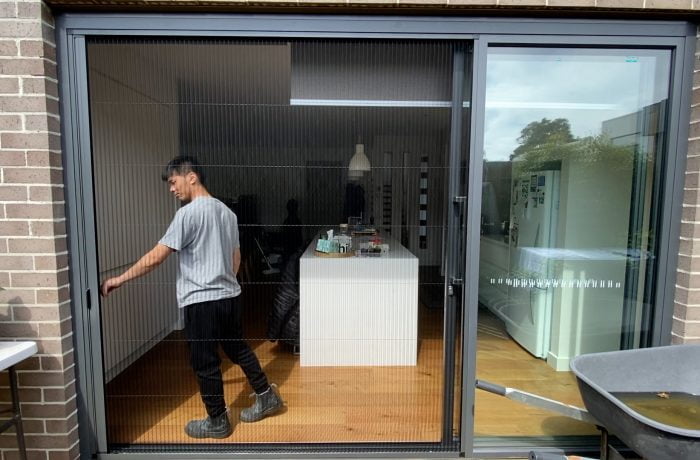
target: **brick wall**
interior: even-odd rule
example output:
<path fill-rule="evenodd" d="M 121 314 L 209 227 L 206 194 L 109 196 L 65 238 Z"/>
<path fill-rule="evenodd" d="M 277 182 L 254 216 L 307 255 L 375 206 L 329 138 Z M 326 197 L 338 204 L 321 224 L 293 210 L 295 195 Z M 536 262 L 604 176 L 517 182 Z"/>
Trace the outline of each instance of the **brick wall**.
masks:
<path fill-rule="evenodd" d="M 0 288 L 0 339 L 26 339 L 38 341 L 39 353 L 18 366 L 18 372 L 26 441 L 30 459 L 60 459 L 77 458 L 78 441 L 71 317 L 68 281 L 68 264 L 63 180 L 60 146 L 56 57 L 53 16 L 41 1 L 0 1 Z M 8 431 L 0 437 L 2 459 L 18 458 L 14 433 Z M 0 406 L 10 406 L 7 371 L 0 375 Z"/>
<path fill-rule="evenodd" d="M 390 9 L 416 9 L 416 8 L 469 10 L 489 13 L 493 11 L 508 12 L 523 10 L 546 10 L 552 12 L 563 10 L 581 12 L 604 13 L 614 11 L 627 12 L 631 11 L 657 14 L 662 11 L 667 14 L 686 14 L 700 11 L 700 0 L 46 0 L 51 6 L 61 5 L 76 8 L 86 7 L 92 9 L 113 9 L 115 5 L 130 9 L 147 10 L 151 9 L 166 10 L 172 6 L 182 9 L 197 10 L 235 10 L 239 11 L 281 8 L 288 10 L 292 9 L 302 12 L 310 9 L 331 11 L 366 10 L 370 8 L 380 9 L 386 13 L 391 13 Z"/>
<path fill-rule="evenodd" d="M 678 270 L 672 336 L 672 343 L 700 343 L 700 27 L 696 47 L 689 139 L 680 245 Z"/>

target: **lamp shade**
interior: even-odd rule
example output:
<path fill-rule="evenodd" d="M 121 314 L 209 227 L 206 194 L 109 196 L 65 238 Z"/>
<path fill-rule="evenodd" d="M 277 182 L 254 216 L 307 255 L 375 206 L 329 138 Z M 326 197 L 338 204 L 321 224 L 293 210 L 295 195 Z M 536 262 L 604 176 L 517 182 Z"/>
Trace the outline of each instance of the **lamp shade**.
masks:
<path fill-rule="evenodd" d="M 364 144 L 356 144 L 355 149 L 355 153 L 351 159 L 349 165 L 349 172 L 362 172 L 371 170 L 369 159 L 367 157 L 364 152 Z"/>

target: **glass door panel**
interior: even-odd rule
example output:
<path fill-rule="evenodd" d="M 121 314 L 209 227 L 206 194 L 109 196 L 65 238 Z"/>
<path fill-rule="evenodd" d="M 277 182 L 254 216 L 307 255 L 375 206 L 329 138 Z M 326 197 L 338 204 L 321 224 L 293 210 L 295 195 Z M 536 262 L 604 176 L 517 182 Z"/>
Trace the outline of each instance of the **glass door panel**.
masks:
<path fill-rule="evenodd" d="M 492 47 L 488 50 L 482 198 L 477 378 L 537 394 L 569 404 L 581 405 L 575 381 L 569 370 L 570 360 L 580 354 L 646 346 L 653 295 L 656 247 L 654 229 L 657 216 L 660 167 L 664 153 L 671 55 L 668 50 L 640 50 Z M 596 428 L 477 391 L 475 422 L 475 437 L 550 437 L 593 434 Z"/>
<path fill-rule="evenodd" d="M 161 180 L 162 167 L 176 155 L 194 157 L 201 166 L 208 192 L 237 214 L 242 259 L 238 276 L 244 338 L 257 356 L 269 380 L 277 385 L 287 405 L 276 415 L 254 424 L 237 423 L 225 443 L 440 443 L 444 440 L 445 368 L 445 292 L 450 163 L 454 45 L 446 42 L 255 40 L 152 40 L 94 39 L 88 43 L 89 81 L 100 279 L 121 273 L 158 241 L 181 206 Z M 177 444 L 201 443 L 182 431 L 188 420 L 205 416 L 197 379 L 190 366 L 185 316 L 175 297 L 178 262 L 173 255 L 158 270 L 119 289 L 101 302 L 108 442 L 112 445 Z M 241 369 L 221 349 L 224 397 L 233 419 L 250 403 L 250 388 Z"/>

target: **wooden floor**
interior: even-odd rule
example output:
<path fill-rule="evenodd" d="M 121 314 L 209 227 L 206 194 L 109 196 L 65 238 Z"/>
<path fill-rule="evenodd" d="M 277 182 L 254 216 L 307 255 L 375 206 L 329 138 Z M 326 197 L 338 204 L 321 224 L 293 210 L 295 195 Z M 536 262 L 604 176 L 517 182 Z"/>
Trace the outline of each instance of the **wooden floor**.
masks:
<path fill-rule="evenodd" d="M 282 413 L 254 424 L 236 423 L 233 435 L 223 442 L 279 443 L 308 442 L 438 442 L 441 434 L 442 368 L 442 310 L 422 307 L 420 311 L 420 339 L 418 365 L 414 367 L 300 367 L 298 357 L 277 345 L 263 340 L 250 341 L 268 376 L 277 385 L 287 405 Z M 187 421 L 205 415 L 194 376 L 189 366 L 187 348 L 181 333 L 176 331 L 105 386 L 109 442 L 118 444 L 169 443 L 192 443 L 182 430 Z M 535 393 L 570 404 L 582 405 L 574 380 L 569 372 L 555 372 L 542 361 L 533 358 L 505 334 L 502 323 L 488 313 L 481 312 L 478 333 L 477 374 L 479 378 Z M 510 401 L 504 398 L 477 391 L 475 432 L 477 436 L 537 436 L 595 434 L 593 427 Z M 240 369 L 223 359 L 226 400 L 236 421 L 240 410 L 250 404 L 250 390 Z"/>

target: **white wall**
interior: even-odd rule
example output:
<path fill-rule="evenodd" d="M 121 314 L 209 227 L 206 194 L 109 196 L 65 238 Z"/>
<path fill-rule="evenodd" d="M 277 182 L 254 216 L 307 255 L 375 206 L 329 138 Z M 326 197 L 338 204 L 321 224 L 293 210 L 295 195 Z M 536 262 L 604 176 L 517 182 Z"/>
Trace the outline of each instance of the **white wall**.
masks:
<path fill-rule="evenodd" d="M 91 44 L 88 49 L 93 162 L 100 279 L 120 274 L 157 243 L 178 207 L 161 178 L 161 172 L 167 161 L 178 153 L 178 118 L 176 106 L 168 103 L 176 101 L 175 82 L 163 77 L 155 58 L 155 48 L 136 45 L 129 47 L 106 44 Z M 147 276 L 123 286 L 101 302 L 105 368 L 107 381 L 111 379 L 158 342 L 163 337 L 171 332 L 179 317 L 175 297 L 175 258 L 171 257 L 164 265 Z"/>

